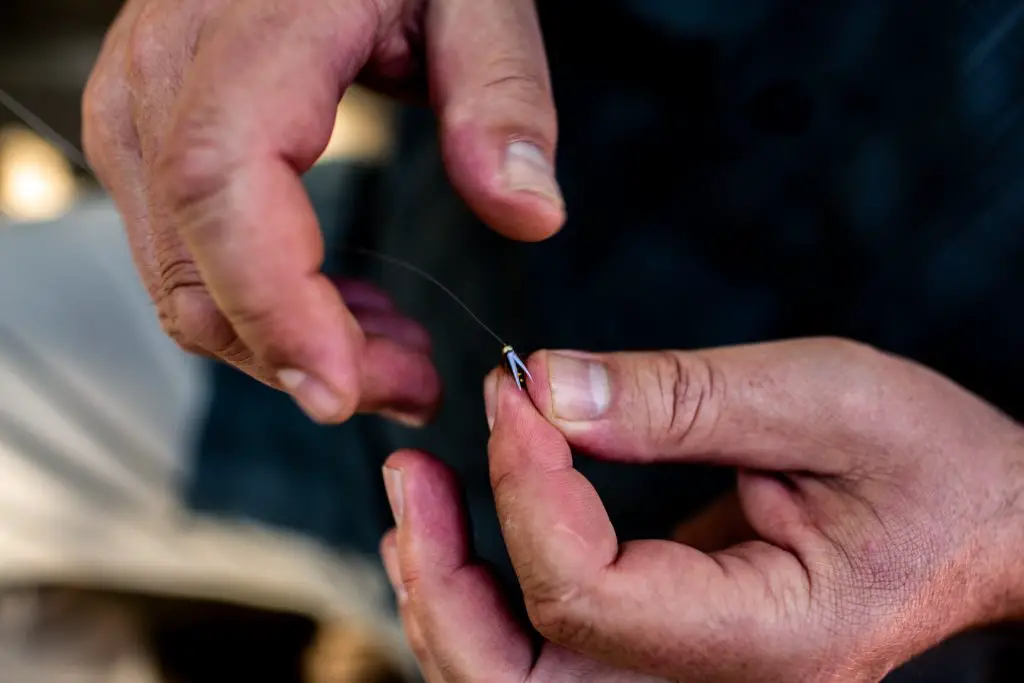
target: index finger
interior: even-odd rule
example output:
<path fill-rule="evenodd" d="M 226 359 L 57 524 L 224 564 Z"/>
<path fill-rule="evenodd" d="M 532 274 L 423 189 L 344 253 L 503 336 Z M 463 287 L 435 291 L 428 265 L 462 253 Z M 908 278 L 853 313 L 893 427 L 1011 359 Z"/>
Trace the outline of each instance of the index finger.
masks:
<path fill-rule="evenodd" d="M 323 243 L 315 213 L 299 176 L 317 160 L 329 140 L 340 95 L 365 62 L 379 21 L 372 2 L 325 3 L 317 2 L 283 3 L 234 3 L 205 26 L 173 116 L 173 122 L 154 176 L 154 191 L 191 252 L 200 275 L 216 305 L 243 343 L 292 391 L 314 386 L 323 412 L 345 420 L 358 406 L 360 374 L 357 363 L 364 341 L 360 329 L 329 281 L 321 273 Z"/>

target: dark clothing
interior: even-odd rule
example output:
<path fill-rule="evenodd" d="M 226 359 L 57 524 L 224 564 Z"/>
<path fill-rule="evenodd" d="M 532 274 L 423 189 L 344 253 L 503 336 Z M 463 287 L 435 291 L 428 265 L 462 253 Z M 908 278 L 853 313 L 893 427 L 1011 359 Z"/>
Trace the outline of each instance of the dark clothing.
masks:
<path fill-rule="evenodd" d="M 570 218 L 559 236 L 534 246 L 508 243 L 480 225 L 451 191 L 442 168 L 430 113 L 411 109 L 403 118 L 397 158 L 378 178 L 369 173 L 343 197 L 366 199 L 349 207 L 343 231 L 328 237 L 359 242 L 422 266 L 450 286 L 523 354 L 540 347 L 609 350 L 700 347 L 825 333 L 855 338 L 930 364 L 1019 418 L 1024 417 L 1024 318 L 1020 301 L 1024 293 L 1024 1 L 932 0 L 926 3 L 885 0 L 635 0 L 628 2 L 540 3 L 562 129 L 557 167 Z M 482 376 L 500 361 L 499 347 L 436 287 L 404 272 L 345 257 L 332 265 L 378 277 L 406 312 L 424 322 L 432 333 L 447 400 L 435 425 L 419 433 L 364 417 L 336 429 L 315 428 L 286 398 L 222 368 L 194 488 L 196 505 L 301 528 L 332 543 L 371 552 L 390 523 L 378 467 L 396 447 L 421 446 L 456 467 L 466 486 L 477 551 L 512 582 L 487 482 Z M 677 521 L 733 484 L 730 472 L 674 466 L 636 468 L 581 458 L 578 465 L 599 490 L 622 539 L 663 536 Z M 981 648 L 913 680 L 982 681 Z"/>

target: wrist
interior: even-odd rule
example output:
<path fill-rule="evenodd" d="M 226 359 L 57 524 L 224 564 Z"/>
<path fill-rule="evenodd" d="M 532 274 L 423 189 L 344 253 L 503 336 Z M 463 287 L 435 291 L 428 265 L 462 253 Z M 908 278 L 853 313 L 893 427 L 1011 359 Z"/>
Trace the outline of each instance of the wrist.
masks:
<path fill-rule="evenodd" d="M 1012 588 L 1011 609 L 1008 618 L 1014 620 L 1024 620 L 1024 428 L 1021 428 L 1021 436 L 1012 452 L 1011 459 L 1012 485 L 1014 486 L 1012 498 L 1013 504 L 1013 519 L 1011 523 L 1014 527 L 1015 531 L 1013 538 L 1016 542 L 1013 547 L 1013 554 L 1008 563 L 1010 567 L 1009 572 L 1012 576 L 1009 581 Z"/>
<path fill-rule="evenodd" d="M 982 615 L 982 623 L 1024 620 L 1024 428 L 1021 428 L 1018 437 L 1009 448 L 1006 463 L 1004 510 L 992 538 L 988 542 L 988 554 L 994 556 L 995 577 L 992 583 L 992 597 L 986 613 Z"/>

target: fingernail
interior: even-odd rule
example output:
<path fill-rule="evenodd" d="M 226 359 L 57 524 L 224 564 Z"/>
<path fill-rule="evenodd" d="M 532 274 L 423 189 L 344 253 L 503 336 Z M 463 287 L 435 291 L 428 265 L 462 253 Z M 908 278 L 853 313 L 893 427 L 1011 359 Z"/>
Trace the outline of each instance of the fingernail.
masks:
<path fill-rule="evenodd" d="M 400 525 L 402 520 L 403 508 L 402 474 L 400 470 L 389 467 L 383 467 L 384 482 L 387 496 L 396 525 Z"/>
<path fill-rule="evenodd" d="M 407 600 L 407 596 L 400 570 L 400 565 L 398 557 L 396 544 L 391 543 L 387 543 L 383 550 L 383 562 L 386 573 L 398 600 L 399 604 L 404 604 Z"/>
<path fill-rule="evenodd" d="M 427 425 L 428 419 L 422 415 L 403 412 L 392 409 L 386 409 L 379 411 L 381 416 L 396 422 L 410 428 L 421 428 Z"/>
<path fill-rule="evenodd" d="M 608 370 L 604 363 L 581 356 L 564 354 L 555 352 L 550 354 L 548 360 L 549 381 L 551 389 L 553 411 L 556 417 L 568 421 L 588 421 L 597 419 L 603 415 L 610 403 L 610 384 Z"/>
<path fill-rule="evenodd" d="M 504 165 L 505 183 L 508 190 L 534 193 L 561 207 L 563 203 L 562 195 L 554 174 L 554 170 L 541 150 L 534 144 L 523 141 L 514 141 L 507 147 Z"/>
<path fill-rule="evenodd" d="M 496 414 L 497 404 L 497 375 L 493 372 L 485 376 L 484 387 L 484 392 L 486 416 L 489 428 L 493 429 Z"/>
<path fill-rule="evenodd" d="M 318 422 L 328 422 L 337 416 L 342 410 L 342 403 L 339 397 L 323 383 L 300 370 L 290 369 L 283 369 L 278 372 L 278 380 L 308 416 Z"/>

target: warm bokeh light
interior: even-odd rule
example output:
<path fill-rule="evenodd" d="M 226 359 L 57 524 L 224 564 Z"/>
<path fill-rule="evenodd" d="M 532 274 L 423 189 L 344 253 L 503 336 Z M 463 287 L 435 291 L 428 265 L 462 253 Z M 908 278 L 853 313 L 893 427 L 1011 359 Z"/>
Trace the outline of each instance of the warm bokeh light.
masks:
<path fill-rule="evenodd" d="M 392 140 L 391 127 L 392 109 L 388 101 L 375 93 L 359 87 L 352 87 L 346 93 L 339 107 L 331 140 L 319 161 L 343 160 L 348 161 L 377 161 L 385 159 L 390 152 Z"/>
<path fill-rule="evenodd" d="M 76 184 L 70 164 L 57 149 L 31 131 L 20 127 L 10 127 L 0 131 L 0 211 L 13 220 L 34 221 L 51 219 L 60 215 L 69 209 L 75 200 Z"/>

